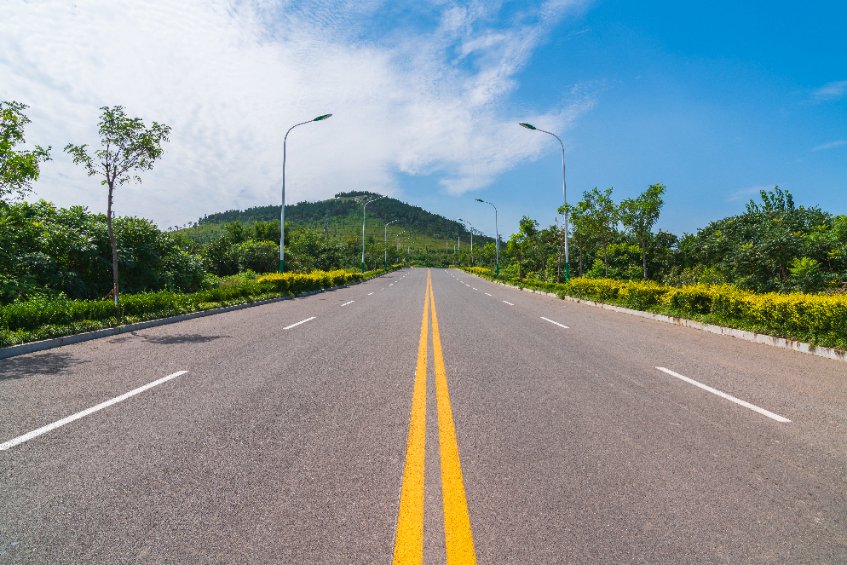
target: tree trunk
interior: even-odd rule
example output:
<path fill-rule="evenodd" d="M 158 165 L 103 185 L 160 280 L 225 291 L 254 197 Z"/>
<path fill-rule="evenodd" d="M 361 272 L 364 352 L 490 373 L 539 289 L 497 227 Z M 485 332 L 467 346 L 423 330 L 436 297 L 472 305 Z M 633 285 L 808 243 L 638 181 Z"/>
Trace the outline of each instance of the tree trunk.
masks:
<path fill-rule="evenodd" d="M 113 214 L 112 210 L 113 204 L 113 193 L 114 185 L 110 182 L 108 193 L 107 218 L 107 228 L 110 241 L 112 258 L 112 263 L 113 285 L 112 292 L 115 308 L 119 307 L 118 265 L 117 244 L 113 226 Z"/>
<path fill-rule="evenodd" d="M 605 277 L 608 278 L 608 265 L 607 248 L 608 244 L 605 240 L 603 244 L 604 263 L 605 273 Z"/>
<path fill-rule="evenodd" d="M 646 281 L 648 277 L 647 268 L 646 252 L 645 243 L 645 239 L 643 236 L 641 239 L 641 252 L 643 271 L 643 279 Z"/>

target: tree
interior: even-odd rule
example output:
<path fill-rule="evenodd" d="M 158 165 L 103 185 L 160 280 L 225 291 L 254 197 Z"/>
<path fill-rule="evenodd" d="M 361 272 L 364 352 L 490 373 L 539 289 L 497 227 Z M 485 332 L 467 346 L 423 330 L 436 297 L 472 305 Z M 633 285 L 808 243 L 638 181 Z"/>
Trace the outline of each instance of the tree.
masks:
<path fill-rule="evenodd" d="M 612 188 L 606 188 L 602 193 L 597 187 L 583 193 L 583 199 L 578 205 L 584 226 L 597 242 L 599 241 L 603 249 L 604 266 L 607 277 L 609 264 L 608 257 L 608 246 L 613 236 L 616 232 L 615 228 L 618 221 L 618 209 L 612 199 Z"/>
<path fill-rule="evenodd" d="M 38 179 L 40 171 L 39 163 L 50 159 L 49 153 L 50 147 L 44 148 L 36 145 L 33 150 L 25 150 L 15 149 L 19 145 L 25 143 L 24 130 L 26 125 L 32 121 L 22 112 L 29 106 L 13 101 L 5 102 L 0 100 L 0 199 L 8 195 L 21 197 L 31 190 L 31 183 Z"/>
<path fill-rule="evenodd" d="M 90 154 L 86 145 L 67 144 L 65 151 L 71 155 L 75 164 L 81 164 L 89 176 L 102 176 L 101 184 L 108 187 L 107 222 L 108 234 L 111 246 L 113 285 L 112 292 L 116 309 L 119 304 L 118 250 L 113 225 L 113 196 L 115 187 L 134 181 L 141 183 L 141 178 L 135 171 L 152 170 L 154 162 L 163 154 L 162 142 L 167 141 L 171 130 L 169 126 L 154 122 L 148 129 L 140 119 L 127 116 L 122 106 L 107 107 L 103 106 L 99 125 L 102 147 Z"/>
<path fill-rule="evenodd" d="M 641 249 L 641 257 L 644 281 L 648 278 L 647 261 L 647 241 L 653 226 L 658 219 L 663 203 L 662 196 L 666 187 L 662 184 L 658 183 L 649 186 L 639 197 L 623 200 L 620 205 L 620 219 L 624 226 L 631 231 L 638 241 Z"/>

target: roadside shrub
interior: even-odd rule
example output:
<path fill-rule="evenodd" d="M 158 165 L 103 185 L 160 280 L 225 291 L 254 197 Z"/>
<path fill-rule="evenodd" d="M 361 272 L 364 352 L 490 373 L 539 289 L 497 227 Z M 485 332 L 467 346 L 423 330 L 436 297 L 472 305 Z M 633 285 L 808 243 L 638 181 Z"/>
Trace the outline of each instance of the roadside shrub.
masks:
<path fill-rule="evenodd" d="M 604 302 L 642 310 L 652 310 L 703 319 L 710 322 L 786 337 L 839 348 L 847 348 L 847 295 L 843 294 L 771 293 L 758 294 L 725 284 L 714 285 L 696 284 L 674 287 L 647 281 L 625 281 L 610 279 L 593 279 L 577 277 L 565 284 L 535 283 L 529 280 L 520 281 L 521 286 L 554 292 L 561 297 L 567 296 L 600 302 Z M 476 267 L 463 270 L 488 278 L 493 278 L 489 270 Z"/>

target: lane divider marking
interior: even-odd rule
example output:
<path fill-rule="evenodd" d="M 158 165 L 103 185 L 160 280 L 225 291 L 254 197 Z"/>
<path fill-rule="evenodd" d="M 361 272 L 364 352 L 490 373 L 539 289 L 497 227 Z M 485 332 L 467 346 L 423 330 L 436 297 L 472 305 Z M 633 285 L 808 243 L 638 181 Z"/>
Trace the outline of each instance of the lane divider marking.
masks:
<path fill-rule="evenodd" d="M 176 372 L 111 399 L 47 425 L 15 438 L 0 444 L 0 451 L 6 450 L 63 426 L 77 420 L 111 406 L 166 382 L 167 382 L 189 372 L 186 370 Z"/>
<path fill-rule="evenodd" d="M 555 325 L 565 329 L 569 329 L 569 327 L 560 323 L 550 319 L 543 316 L 540 317 L 540 318 Z"/>
<path fill-rule="evenodd" d="M 370 296 L 374 294 L 374 292 L 371 292 L 366 295 L 369 296 Z"/>
<path fill-rule="evenodd" d="M 436 403 L 442 488 L 446 558 L 447 565 L 477 564 L 453 418 L 431 277 L 428 270 L 426 290 L 411 414 L 393 557 L 393 564 L 423 565 L 424 521 L 424 477 L 426 422 L 426 385 L 428 331 L 431 323 L 432 331 Z"/>
<path fill-rule="evenodd" d="M 426 393 L 428 332 L 429 320 L 429 295 L 427 291 L 425 298 L 419 342 L 417 364 L 413 393 L 405 462 L 394 545 L 393 564 L 423 564 L 424 481 L 426 426 Z M 429 288 L 429 275 L 426 282 Z"/>
<path fill-rule="evenodd" d="M 478 291 L 478 289 L 474 287 L 475 288 L 471 288 L 475 291 Z"/>
<path fill-rule="evenodd" d="M 492 295 L 489 293 L 485 292 L 484 294 L 487 296 L 491 297 Z"/>
<path fill-rule="evenodd" d="M 502 301 L 502 302 L 510 306 L 514 306 L 514 304 L 505 300 Z"/>
<path fill-rule="evenodd" d="M 687 377 L 663 367 L 656 367 L 656 369 L 676 378 L 684 381 L 713 394 L 756 412 L 781 423 L 790 423 L 791 420 L 745 401 L 731 395 Z"/>
<path fill-rule="evenodd" d="M 355 302 L 355 300 L 351 300 L 339 305 L 342 307 L 346 306 Z"/>
<path fill-rule="evenodd" d="M 313 316 L 295 323 L 290 325 L 283 328 L 283 330 L 288 330 L 315 319 L 317 317 Z"/>
<path fill-rule="evenodd" d="M 432 318 L 433 346 L 439 437 L 446 557 L 447 565 L 476 564 L 476 558 L 457 441 L 442 350 L 436 305 L 431 283 L 429 289 Z"/>

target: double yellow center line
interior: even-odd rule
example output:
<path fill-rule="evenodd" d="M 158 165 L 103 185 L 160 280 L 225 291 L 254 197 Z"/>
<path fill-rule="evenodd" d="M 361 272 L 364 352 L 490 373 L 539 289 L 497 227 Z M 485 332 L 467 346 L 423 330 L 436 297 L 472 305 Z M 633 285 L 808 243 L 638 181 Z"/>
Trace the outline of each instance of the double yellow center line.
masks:
<path fill-rule="evenodd" d="M 401 492 L 393 559 L 394 564 L 423 564 L 424 518 L 424 480 L 426 429 L 426 389 L 428 350 L 429 316 L 431 311 L 436 395 L 438 422 L 445 538 L 446 562 L 450 565 L 476 563 L 476 559 L 449 393 L 443 356 L 435 301 L 432 289 L 431 275 L 428 271 L 425 299 L 419 344 L 406 456 Z"/>

